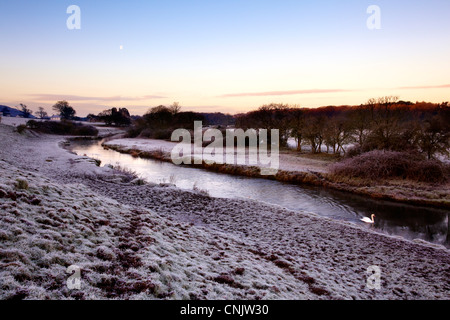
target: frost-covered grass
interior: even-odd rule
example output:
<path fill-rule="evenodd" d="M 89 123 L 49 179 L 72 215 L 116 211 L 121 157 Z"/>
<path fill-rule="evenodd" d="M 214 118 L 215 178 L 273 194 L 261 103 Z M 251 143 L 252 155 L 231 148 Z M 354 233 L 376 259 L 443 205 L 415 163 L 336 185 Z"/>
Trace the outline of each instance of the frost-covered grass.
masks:
<path fill-rule="evenodd" d="M 306 284 L 296 281 L 294 277 L 247 250 L 246 243 L 235 237 L 167 219 L 145 209 L 135 209 L 94 193 L 83 185 L 60 185 L 38 174 L 23 171 L 0 162 L 0 207 L 1 213 L 0 230 L 0 299 L 24 298 L 29 299 L 97 299 L 111 298 L 130 299 L 156 299 L 160 298 L 185 299 L 294 299 L 313 298 Z M 68 290 L 66 268 L 74 264 L 81 268 L 82 290 Z M 25 190 L 17 188 L 15 181 L 19 178 L 28 182 L 29 188 Z"/>
<path fill-rule="evenodd" d="M 33 120 L 31 119 L 16 117 L 3 117 L 5 116 L 1 117 L 1 123 L 5 125 L 16 127 L 20 125 L 25 125 L 29 120 Z"/>
<path fill-rule="evenodd" d="M 450 260 L 449 251 L 444 248 L 383 235 L 353 225 L 250 201 L 214 198 L 194 192 L 187 192 L 171 187 L 133 184 L 121 173 L 108 168 L 100 168 L 86 158 L 77 156 L 58 147 L 61 137 L 20 135 L 11 128 L 0 125 L 0 299 L 449 299 Z M 374 264 L 382 269 L 382 287 L 380 291 L 367 289 L 367 268 Z M 82 290 L 68 290 L 66 268 L 71 265 L 81 266 Z"/>
<path fill-rule="evenodd" d="M 294 276 L 296 280 L 306 283 L 311 292 L 321 293 L 315 298 L 330 299 L 437 299 L 450 297 L 447 291 L 449 271 L 448 267 L 450 260 L 449 251 L 442 247 L 429 245 L 425 246 L 393 237 L 389 237 L 346 223 L 342 223 L 305 213 L 299 213 L 255 202 L 229 199 L 219 199 L 188 192 L 181 192 L 175 188 L 160 188 L 152 186 L 120 186 L 120 193 L 115 185 L 105 186 L 93 180 L 89 185 L 100 192 L 127 204 L 144 206 L 153 210 L 160 215 L 236 236 L 247 243 L 247 249 L 265 261 L 270 261 L 275 266 Z M 383 288 L 379 291 L 368 290 L 365 286 L 367 279 L 366 269 L 374 264 L 383 269 Z"/>

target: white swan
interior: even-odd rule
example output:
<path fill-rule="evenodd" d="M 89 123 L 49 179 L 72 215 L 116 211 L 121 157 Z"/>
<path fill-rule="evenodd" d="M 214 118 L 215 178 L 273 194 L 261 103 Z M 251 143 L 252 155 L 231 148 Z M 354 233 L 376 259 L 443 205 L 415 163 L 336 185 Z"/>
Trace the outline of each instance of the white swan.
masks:
<path fill-rule="evenodd" d="M 367 217 L 365 217 L 361 219 L 360 220 L 366 223 L 374 224 L 375 223 L 374 219 L 375 215 L 373 213 L 371 216 L 371 219 Z"/>

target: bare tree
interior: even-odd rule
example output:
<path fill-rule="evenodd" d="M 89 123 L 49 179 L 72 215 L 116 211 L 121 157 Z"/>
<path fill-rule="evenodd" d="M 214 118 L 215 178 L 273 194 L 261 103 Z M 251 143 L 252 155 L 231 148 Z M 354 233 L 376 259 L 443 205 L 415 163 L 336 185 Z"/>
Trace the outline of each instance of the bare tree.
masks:
<path fill-rule="evenodd" d="M 24 118 L 29 118 L 32 113 L 32 109 L 31 111 L 25 104 L 20 103 L 21 110 L 23 114 Z"/>
<path fill-rule="evenodd" d="M 290 133 L 291 137 L 295 138 L 297 145 L 297 151 L 301 152 L 302 150 L 302 144 L 304 132 L 303 128 L 304 126 L 304 111 L 299 108 L 296 108 L 291 111 L 290 128 Z"/>
<path fill-rule="evenodd" d="M 321 148 L 324 141 L 324 134 L 325 118 L 323 115 L 311 114 L 305 118 L 305 123 L 303 131 L 304 137 L 309 143 L 311 147 L 311 151 L 313 154 L 317 153 L 321 153 Z"/>
<path fill-rule="evenodd" d="M 175 102 L 170 106 L 168 107 L 169 111 L 174 115 L 180 112 L 181 110 L 181 105 L 180 107 L 179 102 Z"/>
<path fill-rule="evenodd" d="M 62 119 L 69 120 L 73 118 L 75 116 L 76 112 L 69 104 L 68 102 L 64 100 L 65 101 L 59 101 L 51 108 L 60 115 Z"/>
<path fill-rule="evenodd" d="M 446 128 L 445 124 L 439 116 L 434 117 L 425 121 L 422 125 L 420 129 L 418 140 L 418 145 L 422 152 L 426 154 L 428 159 L 432 159 L 437 155 L 435 154 L 449 155 L 450 141 L 450 132 Z"/>
<path fill-rule="evenodd" d="M 344 116 L 338 116 L 327 120 L 323 132 L 324 140 L 327 146 L 327 153 L 329 147 L 333 147 L 333 153 L 336 154 L 345 153 L 344 145 L 348 143 L 352 140 L 353 130 L 350 121 Z"/>
<path fill-rule="evenodd" d="M 38 118 L 42 119 L 48 116 L 48 115 L 44 108 L 43 107 L 39 107 L 38 109 L 39 110 L 35 112 L 35 114 Z"/>
<path fill-rule="evenodd" d="M 285 104 L 277 104 L 274 103 L 261 106 L 258 110 L 250 112 L 237 118 L 236 126 L 243 129 L 247 129 L 251 128 L 256 130 L 265 129 L 269 131 L 272 129 L 278 129 L 280 134 L 280 146 L 286 146 L 289 137 L 290 127 L 290 122 L 289 115 L 291 110 L 289 105 Z M 269 137 L 269 143 L 270 141 L 270 136 Z"/>
<path fill-rule="evenodd" d="M 368 108 L 369 108 L 373 122 L 371 128 L 367 143 L 371 144 L 371 149 L 381 149 L 394 150 L 399 144 L 399 140 L 401 135 L 403 110 L 397 105 L 398 97 L 392 96 L 385 96 L 377 99 L 375 104 L 373 104 L 374 99 L 369 100 Z"/>
<path fill-rule="evenodd" d="M 361 146 L 364 145 L 372 123 L 373 115 L 373 111 L 370 105 L 361 105 L 350 111 L 350 115 L 349 115 L 356 138 L 357 143 Z"/>

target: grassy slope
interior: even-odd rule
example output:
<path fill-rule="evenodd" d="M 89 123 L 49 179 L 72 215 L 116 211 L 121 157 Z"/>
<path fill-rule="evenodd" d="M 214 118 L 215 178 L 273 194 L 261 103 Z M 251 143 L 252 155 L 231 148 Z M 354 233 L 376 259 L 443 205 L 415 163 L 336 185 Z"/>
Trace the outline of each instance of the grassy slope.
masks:
<path fill-rule="evenodd" d="M 169 220 L 144 209 L 133 209 L 108 198 L 95 194 L 83 185 L 60 185 L 38 174 L 12 168 L 4 162 L 0 162 L 0 208 L 1 212 L 0 229 L 0 298 L 59 299 L 71 298 L 100 299 L 105 298 L 138 299 L 158 298 L 193 299 L 243 299 L 270 298 L 286 299 L 315 297 L 308 290 L 308 286 L 282 270 L 273 266 L 270 261 L 260 261 L 259 257 L 246 250 L 246 244 L 233 237 Z M 82 270 L 82 291 L 70 290 L 66 287 L 66 267 L 77 264 Z M 17 187 L 17 179 L 27 180 L 28 188 L 24 190 Z"/>

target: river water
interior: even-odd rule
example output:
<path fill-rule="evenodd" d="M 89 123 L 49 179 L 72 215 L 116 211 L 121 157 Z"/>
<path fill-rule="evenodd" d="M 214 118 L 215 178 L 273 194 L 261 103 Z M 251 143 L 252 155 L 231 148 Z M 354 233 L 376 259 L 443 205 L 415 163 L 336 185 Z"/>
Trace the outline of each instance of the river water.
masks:
<path fill-rule="evenodd" d="M 139 176 L 150 182 L 159 183 L 172 183 L 181 189 L 192 190 L 194 186 L 207 191 L 213 197 L 252 199 L 258 201 L 281 206 L 295 211 L 306 211 L 334 219 L 343 220 L 377 230 L 387 234 L 399 236 L 412 240 L 419 239 L 450 247 L 450 225 L 449 221 L 450 211 L 372 199 L 348 193 L 331 190 L 318 187 L 300 186 L 270 180 L 227 175 L 184 166 L 177 166 L 171 163 L 137 158 L 111 150 L 105 150 L 101 145 L 102 141 L 72 141 L 69 149 L 79 155 L 83 155 L 100 160 L 102 166 L 109 165 L 119 165 L 135 171 Z M 375 224 L 367 225 L 359 220 L 363 217 L 370 217 L 372 213 L 376 215 Z"/>

